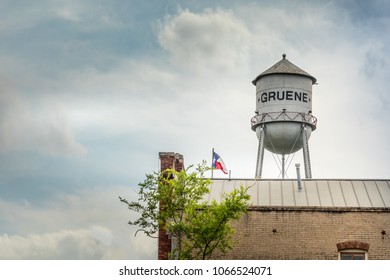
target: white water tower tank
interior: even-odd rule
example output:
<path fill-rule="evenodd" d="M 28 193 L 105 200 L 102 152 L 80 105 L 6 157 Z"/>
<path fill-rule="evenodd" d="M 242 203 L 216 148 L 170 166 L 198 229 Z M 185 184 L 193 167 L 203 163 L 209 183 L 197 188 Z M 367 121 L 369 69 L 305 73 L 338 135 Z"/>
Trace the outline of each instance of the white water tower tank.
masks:
<path fill-rule="evenodd" d="M 282 60 L 277 63 L 256 77 L 252 82 L 256 87 L 256 114 L 251 121 L 252 130 L 256 131 L 257 136 L 259 140 L 259 148 L 256 172 L 256 177 L 261 177 L 261 173 L 263 152 L 264 148 L 272 153 L 281 155 L 284 162 L 284 156 L 296 152 L 307 145 L 307 152 L 304 148 L 304 159 L 308 161 L 308 167 L 305 163 L 306 177 L 311 178 L 310 162 L 307 142 L 310 137 L 312 131 L 316 129 L 317 120 L 312 114 L 312 85 L 316 83 L 316 78 L 315 78 L 286 59 L 286 55 L 283 53 Z M 284 169 L 282 175 L 284 179 Z"/>

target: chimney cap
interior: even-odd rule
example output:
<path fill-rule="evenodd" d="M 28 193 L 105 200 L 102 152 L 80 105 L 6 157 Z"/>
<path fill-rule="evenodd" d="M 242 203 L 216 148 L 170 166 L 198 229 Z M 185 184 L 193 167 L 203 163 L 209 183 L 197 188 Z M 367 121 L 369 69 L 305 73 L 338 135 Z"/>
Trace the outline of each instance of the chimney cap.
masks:
<path fill-rule="evenodd" d="M 165 157 L 169 156 L 177 158 L 183 158 L 183 155 L 179 154 L 181 153 L 169 152 L 159 152 L 159 157 L 162 158 L 160 157 Z"/>

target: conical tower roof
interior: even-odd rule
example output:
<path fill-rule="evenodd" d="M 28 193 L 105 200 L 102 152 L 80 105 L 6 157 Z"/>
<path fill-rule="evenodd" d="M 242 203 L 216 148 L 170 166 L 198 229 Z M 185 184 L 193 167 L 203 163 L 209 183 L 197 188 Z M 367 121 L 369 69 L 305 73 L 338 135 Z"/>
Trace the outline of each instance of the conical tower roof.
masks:
<path fill-rule="evenodd" d="M 316 78 L 306 72 L 292 63 L 287 59 L 285 54 L 282 55 L 282 60 L 278 62 L 270 68 L 263 72 L 255 78 L 252 82 L 256 86 L 256 82 L 264 76 L 274 74 L 287 74 L 300 75 L 305 76 L 311 79 L 313 84 L 316 83 Z"/>

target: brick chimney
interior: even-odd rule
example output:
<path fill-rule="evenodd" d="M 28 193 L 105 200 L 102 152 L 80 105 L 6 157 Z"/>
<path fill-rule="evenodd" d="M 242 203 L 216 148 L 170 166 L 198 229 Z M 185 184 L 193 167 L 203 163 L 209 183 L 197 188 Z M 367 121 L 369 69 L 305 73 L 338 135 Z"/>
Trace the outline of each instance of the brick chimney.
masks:
<path fill-rule="evenodd" d="M 177 153 L 169 152 L 159 152 L 160 166 L 160 173 L 168 169 L 175 169 L 176 171 L 180 171 L 184 169 L 184 160 L 182 155 Z M 160 228 L 158 238 L 158 260 L 168 260 L 168 255 L 171 250 L 171 240 L 168 235 L 164 229 Z"/>

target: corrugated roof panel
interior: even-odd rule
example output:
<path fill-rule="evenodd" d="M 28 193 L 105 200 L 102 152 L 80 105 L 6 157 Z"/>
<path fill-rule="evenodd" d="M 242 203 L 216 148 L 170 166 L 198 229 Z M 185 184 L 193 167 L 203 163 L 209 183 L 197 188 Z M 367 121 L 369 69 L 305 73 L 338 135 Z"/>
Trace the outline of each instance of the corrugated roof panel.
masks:
<path fill-rule="evenodd" d="M 351 181 L 340 181 L 341 188 L 344 196 L 345 202 L 347 207 L 357 207 L 359 206 L 355 192 Z"/>
<path fill-rule="evenodd" d="M 270 200 L 270 182 L 268 181 L 260 181 L 258 184 L 258 192 L 259 190 L 258 201 L 259 205 L 271 205 Z"/>
<path fill-rule="evenodd" d="M 208 187 L 209 189 L 209 193 L 207 194 L 203 197 L 203 201 L 207 201 L 207 203 L 210 199 L 210 194 L 211 190 L 216 183 L 215 181 L 211 181 L 211 183 Z"/>
<path fill-rule="evenodd" d="M 295 180 L 291 183 L 293 183 L 294 189 L 295 202 L 295 206 L 308 206 L 307 194 L 306 193 L 304 184 L 302 184 L 302 189 L 300 192 L 298 189 L 298 185 L 296 180 Z"/>
<path fill-rule="evenodd" d="M 230 187 L 228 192 L 232 192 L 235 189 L 239 189 L 241 185 L 242 186 L 246 187 L 248 184 L 248 180 L 232 180 L 228 182 L 232 182 L 232 185 L 229 185 L 232 187 Z"/>
<path fill-rule="evenodd" d="M 210 194 L 205 196 L 205 201 L 210 201 L 213 199 L 220 201 L 223 193 L 231 192 L 234 188 L 238 188 L 242 185 L 252 187 L 247 191 L 251 197 L 251 204 L 254 206 L 294 206 L 341 207 L 380 207 L 378 208 L 390 207 L 390 181 L 378 180 L 302 180 L 302 184 L 303 190 L 299 192 L 296 180 L 217 180 L 212 180 L 210 187 Z"/>
<path fill-rule="evenodd" d="M 206 200 L 210 202 L 214 199 L 218 201 L 219 202 L 221 198 L 221 194 L 223 193 L 224 189 L 225 180 L 214 180 L 212 184 L 210 186 L 210 191 L 209 196 Z"/>
<path fill-rule="evenodd" d="M 377 207 L 384 207 L 384 204 L 378 189 L 376 184 L 375 181 L 365 181 L 364 183 L 369 197 L 372 205 L 374 205 Z"/>
<path fill-rule="evenodd" d="M 246 182 L 249 183 L 245 186 L 248 187 L 247 193 L 251 196 L 250 203 L 252 203 L 254 205 L 259 205 L 258 195 L 259 193 L 258 185 L 257 181 L 255 184 L 250 184 L 250 182 Z"/>
<path fill-rule="evenodd" d="M 281 206 L 283 205 L 282 200 L 282 194 L 281 185 L 281 181 L 270 181 L 270 205 L 275 206 Z"/>
<path fill-rule="evenodd" d="M 308 206 L 306 192 L 302 191 L 300 192 L 296 191 L 295 193 L 296 205 L 294 206 Z"/>
<path fill-rule="evenodd" d="M 229 180 L 225 181 L 225 183 L 223 187 L 223 192 L 228 193 L 233 191 L 236 186 L 237 181 L 233 180 Z"/>
<path fill-rule="evenodd" d="M 364 181 L 352 181 L 352 182 L 355 192 L 358 202 L 359 206 L 362 207 L 371 207 L 372 205 L 367 193 L 365 186 L 363 182 Z"/>
<path fill-rule="evenodd" d="M 308 202 L 308 206 L 321 206 L 316 183 L 315 181 L 303 181 L 302 184 L 303 182 L 304 189 L 303 189 L 306 193 L 307 198 Z"/>
<path fill-rule="evenodd" d="M 383 181 L 376 181 L 377 186 L 382 198 L 385 205 L 385 207 L 390 207 L 390 187 L 388 183 L 389 182 Z"/>
<path fill-rule="evenodd" d="M 329 181 L 329 187 L 333 202 L 333 205 L 337 207 L 341 207 L 346 206 L 346 205 L 339 181 Z"/>
<path fill-rule="evenodd" d="M 331 194 L 329 188 L 328 181 L 318 181 L 317 184 L 321 206 L 334 206 L 333 203 Z"/>
<path fill-rule="evenodd" d="M 294 193 L 293 186 L 291 181 L 283 181 L 281 182 L 282 196 L 282 201 L 284 206 L 289 205 L 295 205 Z"/>

